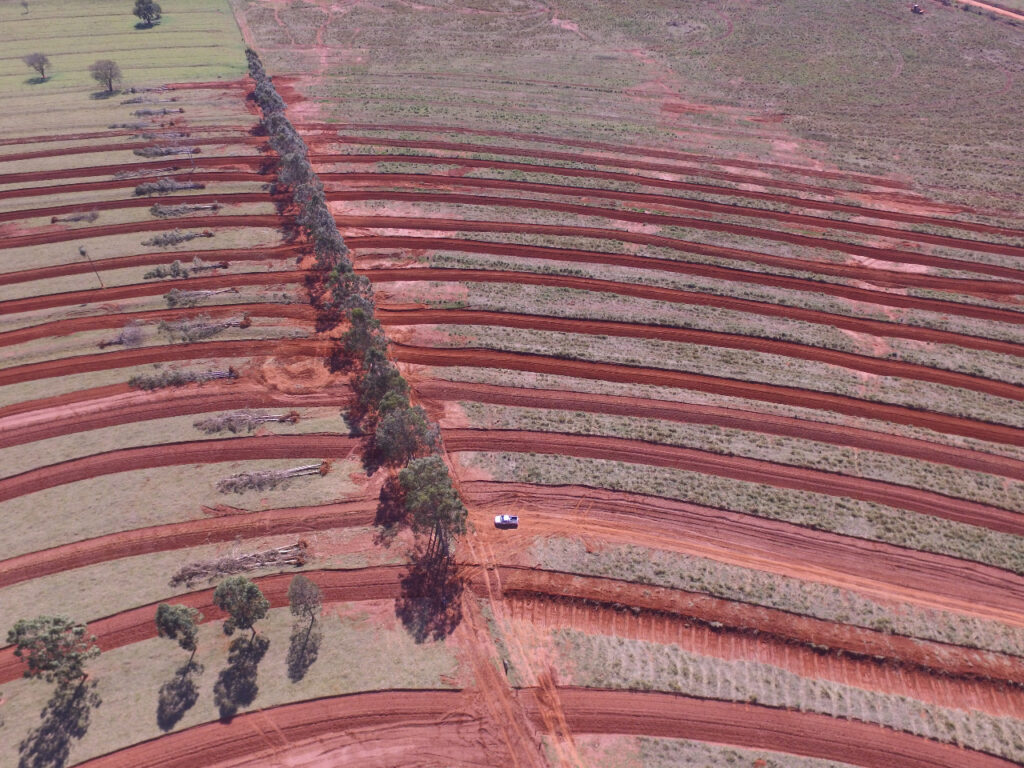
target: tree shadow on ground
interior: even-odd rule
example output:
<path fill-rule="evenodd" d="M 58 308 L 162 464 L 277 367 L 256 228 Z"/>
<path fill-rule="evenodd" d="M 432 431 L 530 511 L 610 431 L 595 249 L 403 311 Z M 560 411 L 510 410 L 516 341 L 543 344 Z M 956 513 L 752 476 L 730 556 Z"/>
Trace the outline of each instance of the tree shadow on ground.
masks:
<path fill-rule="evenodd" d="M 160 24 L 160 20 L 156 20 L 158 21 L 150 22 L 140 21 L 134 24 L 134 28 L 137 30 L 147 30 L 151 29 Z"/>
<path fill-rule="evenodd" d="M 95 689 L 96 681 L 84 681 L 72 689 L 58 688 L 41 713 L 42 722 L 19 744 L 19 757 L 18 768 L 63 768 L 67 763 L 73 741 L 80 740 L 86 735 L 90 722 L 92 710 L 100 706 L 101 700 Z"/>
<path fill-rule="evenodd" d="M 94 100 L 106 100 L 122 94 L 119 90 L 110 91 L 104 90 L 94 92 L 90 94 L 90 98 Z"/>
<path fill-rule="evenodd" d="M 233 640 L 230 646 L 228 661 L 229 666 L 222 670 L 214 687 L 214 699 L 223 721 L 230 721 L 239 709 L 252 703 L 258 693 L 258 687 L 256 682 L 258 665 L 266 653 L 271 641 L 259 634 L 251 639 L 240 637 Z"/>
<path fill-rule="evenodd" d="M 322 636 L 320 629 L 316 625 L 296 624 L 292 629 L 289 648 L 287 655 L 287 669 L 289 679 L 293 682 L 297 682 L 303 679 L 311 666 L 317 659 Z"/>
<path fill-rule="evenodd" d="M 202 675 L 203 666 L 194 662 L 185 664 L 177 670 L 174 677 L 161 685 L 158 696 L 157 719 L 158 726 L 164 731 L 172 729 L 198 700 L 199 692 L 194 676 Z"/>
<path fill-rule="evenodd" d="M 390 547 L 402 528 L 407 522 L 408 512 L 404 505 L 403 492 L 397 477 L 392 476 L 387 479 L 382 486 L 379 497 L 374 523 L 377 528 L 374 534 L 374 543 L 379 546 Z"/>
<path fill-rule="evenodd" d="M 453 556 L 447 555 L 427 555 L 421 546 L 411 553 L 412 560 L 409 571 L 401 580 L 401 596 L 396 599 L 395 614 L 417 643 L 444 639 L 456 629 L 462 618 L 461 596 L 463 591 L 463 584 Z"/>
<path fill-rule="evenodd" d="M 34 76 L 25 80 L 24 83 L 28 85 L 38 85 L 47 82 L 50 78 L 39 76 Z"/>

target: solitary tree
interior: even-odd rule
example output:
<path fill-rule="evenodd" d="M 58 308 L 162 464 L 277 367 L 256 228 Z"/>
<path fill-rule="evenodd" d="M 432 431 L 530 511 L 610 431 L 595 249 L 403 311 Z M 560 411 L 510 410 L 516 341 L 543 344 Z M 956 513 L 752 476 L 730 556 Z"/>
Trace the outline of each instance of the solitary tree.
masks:
<path fill-rule="evenodd" d="M 452 484 L 446 465 L 439 456 L 433 455 L 412 460 L 398 475 L 405 508 L 410 515 L 413 529 L 416 533 L 428 535 L 427 562 L 449 557 L 451 543 L 455 537 L 466 532 L 467 512 Z"/>
<path fill-rule="evenodd" d="M 133 12 L 143 23 L 147 27 L 152 27 L 156 21 L 160 20 L 162 11 L 161 6 L 152 0 L 136 0 Z"/>
<path fill-rule="evenodd" d="M 270 607 L 269 603 L 255 583 L 243 576 L 236 575 L 221 582 L 215 590 L 212 600 L 216 606 L 231 615 L 224 625 L 224 632 L 229 635 L 234 633 L 235 629 L 251 629 L 250 646 L 256 637 L 255 622 L 265 617 Z"/>
<path fill-rule="evenodd" d="M 321 592 L 317 585 L 302 574 L 297 574 L 293 579 L 290 584 L 288 593 L 291 613 L 298 618 L 309 619 L 308 633 L 312 628 L 320 612 L 322 604 Z"/>
<path fill-rule="evenodd" d="M 182 649 L 190 652 L 189 660 L 185 668 L 190 670 L 197 648 L 197 623 L 203 619 L 202 613 L 193 607 L 182 605 L 172 605 L 162 602 L 158 607 L 155 620 L 159 636 L 175 640 Z"/>
<path fill-rule="evenodd" d="M 64 617 L 41 616 L 34 619 L 20 619 L 8 633 L 7 642 L 15 646 L 14 654 L 17 658 L 25 660 L 27 667 L 24 672 L 25 678 L 41 678 L 49 682 L 57 682 L 59 689 L 66 689 L 73 683 L 82 683 L 85 679 L 84 665 L 101 652 L 94 644 L 96 637 L 87 634 L 87 626 Z"/>
<path fill-rule="evenodd" d="M 321 634 L 316 625 L 321 609 L 322 601 L 320 589 L 310 580 L 300 573 L 293 578 L 289 587 L 289 600 L 291 613 L 297 618 L 292 628 L 287 658 L 288 677 L 294 682 L 302 679 L 318 655 Z M 301 624 L 308 619 L 308 625 Z"/>
<path fill-rule="evenodd" d="M 46 79 L 46 69 L 50 67 L 50 62 L 47 56 L 42 53 L 37 52 L 26 55 L 22 58 L 23 62 L 32 69 L 38 72 L 40 77 L 44 80 Z"/>
<path fill-rule="evenodd" d="M 88 68 L 94 80 L 106 86 L 107 92 L 113 93 L 114 88 L 114 83 L 122 79 L 122 74 L 117 63 L 112 60 L 98 60 Z"/>

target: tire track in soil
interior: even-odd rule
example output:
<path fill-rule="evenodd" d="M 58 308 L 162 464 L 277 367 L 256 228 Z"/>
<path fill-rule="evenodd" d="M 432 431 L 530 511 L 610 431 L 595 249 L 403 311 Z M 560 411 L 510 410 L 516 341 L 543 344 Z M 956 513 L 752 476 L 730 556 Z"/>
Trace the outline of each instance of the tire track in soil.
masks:
<path fill-rule="evenodd" d="M 1008 510 L 896 484 L 782 464 L 648 442 L 611 437 L 516 430 L 448 429 L 442 431 L 446 450 L 450 453 L 469 451 L 493 451 L 547 454 L 606 460 L 684 470 L 784 488 L 850 498 L 906 510 L 1019 536 L 1024 535 L 1024 516 Z M 4 499 L 3 484 L 0 480 L 0 500 Z"/>
<path fill-rule="evenodd" d="M 549 486 L 510 482 L 462 480 L 460 487 L 475 519 L 486 523 L 501 511 L 522 510 L 533 533 L 563 538 L 568 531 L 614 544 L 629 544 L 711 559 L 754 570 L 826 584 L 868 595 L 884 604 L 909 603 L 1024 627 L 1024 576 L 976 562 L 833 533 L 723 509 L 706 507 L 680 500 L 578 485 Z M 501 538 L 502 551 L 510 554 L 533 543 L 494 534 L 486 539 Z M 820 628 L 799 636 L 811 641 L 829 634 Z M 860 653 L 876 653 L 877 644 L 850 650 Z M 550 591 L 559 595 L 560 584 Z M 672 611 L 671 603 L 659 608 Z"/>
<path fill-rule="evenodd" d="M 179 168 L 166 174 L 99 181 L 5 190 L 0 191 L 0 200 L 29 198 L 43 196 L 52 196 L 127 188 L 132 188 L 144 182 L 155 180 L 164 176 L 173 177 L 178 174 L 185 174 L 189 181 L 206 182 L 269 182 L 273 177 L 269 174 L 253 172 L 222 171 L 218 172 L 197 172 L 189 168 Z M 77 210 L 87 208 L 92 209 L 92 205 L 82 203 Z M 188 199 L 187 195 L 173 198 L 180 201 Z"/>
<path fill-rule="evenodd" d="M 438 325 L 477 325 L 589 335 L 600 335 L 637 339 L 651 339 L 770 354 L 842 367 L 875 375 L 923 381 L 980 392 L 1012 400 L 1024 401 L 1024 387 L 992 379 L 909 363 L 758 337 L 685 328 L 614 321 L 579 319 L 488 311 L 432 309 L 403 310 L 379 308 L 376 314 L 383 326 Z"/>
<path fill-rule="evenodd" d="M 1024 430 L 950 415 L 785 386 L 761 384 L 725 378 L 679 372 L 666 369 L 580 361 L 538 355 L 500 351 L 483 348 L 436 348 L 407 345 L 391 341 L 390 348 L 394 359 L 399 362 L 426 366 L 506 369 L 622 383 L 672 387 L 819 410 L 925 428 L 935 431 L 1015 446 L 1024 446 Z"/>
<path fill-rule="evenodd" d="M 263 459 L 267 460 L 316 456 L 325 459 L 344 459 L 349 457 L 362 445 L 358 439 L 331 433 L 315 433 L 300 435 L 268 435 L 169 443 L 110 451 L 36 468 L 0 480 L 0 502 L 43 490 L 103 475 L 175 465 L 225 462 Z"/>
<path fill-rule="evenodd" d="M 330 202 L 373 201 L 432 203 L 446 205 L 467 205 L 549 211 L 584 217 L 597 218 L 663 227 L 678 227 L 743 236 L 766 241 L 817 249 L 889 263 L 924 266 L 986 275 L 1018 282 L 1024 280 L 1024 270 L 998 265 L 937 256 L 894 248 L 862 245 L 835 240 L 712 220 L 663 214 L 657 214 L 529 198 L 519 198 L 439 192 L 364 191 L 332 191 L 326 196 Z M 996 253 L 1013 258 L 1024 258 L 1024 246 L 994 245 Z M 472 226 L 491 222 L 465 221 L 462 230 L 473 231 Z M 807 262 L 800 262 L 805 270 L 811 269 Z M 972 242 L 976 251 L 978 243 Z M 546 228 L 553 225 L 539 225 Z"/>
<path fill-rule="evenodd" d="M 272 390 L 243 379 L 228 383 L 216 381 L 205 383 L 200 387 L 182 387 L 153 392 L 129 389 L 126 384 L 24 403 L 29 407 L 10 412 L 6 409 L 0 410 L 0 449 L 35 441 L 124 424 L 189 414 L 209 413 L 216 410 L 242 408 L 277 408 L 288 409 L 345 406 L 352 397 L 352 391 L 346 386 L 321 388 L 317 391 L 297 395 Z"/>
<path fill-rule="evenodd" d="M 197 258 L 213 261 L 227 261 L 231 263 L 261 261 L 300 256 L 301 245 L 280 245 L 247 249 L 213 249 L 202 251 L 179 251 L 154 253 L 80 261 L 54 266 L 4 273 L 0 273 L 0 286 L 27 282 L 42 281 L 63 276 L 99 272 L 115 269 L 168 264 L 171 256 L 184 262 Z M 190 285 L 195 278 L 190 276 L 183 284 Z M 173 286 L 177 282 L 164 280 Z"/>
<path fill-rule="evenodd" d="M 280 204 L 287 200 L 281 196 L 274 196 L 266 192 L 233 192 L 211 193 L 201 192 L 196 194 L 168 196 L 138 197 L 110 200 L 100 200 L 85 204 L 81 203 L 33 209 L 21 209 L 13 211 L 0 212 L 0 222 L 12 221 L 43 217 L 48 218 L 88 210 L 103 211 L 141 208 L 147 208 L 157 204 L 167 205 L 186 204 L 203 204 L 222 203 L 226 205 L 270 202 Z M 187 225 L 192 216 L 174 217 L 179 224 Z M 153 218 L 154 222 L 162 219 Z"/>
<path fill-rule="evenodd" d="M 1017 356 L 1024 356 L 1024 345 L 952 332 L 898 323 L 858 318 L 820 311 L 718 295 L 584 277 L 498 270 L 414 267 L 394 269 L 378 268 L 358 270 L 376 284 L 382 283 L 414 281 L 449 282 L 473 282 L 546 286 L 596 292 L 689 305 L 707 306 L 772 317 L 779 317 L 884 337 L 909 339 L 938 344 L 947 344 Z"/>
<path fill-rule="evenodd" d="M 231 318 L 240 314 L 260 318 L 282 319 L 311 322 L 316 319 L 316 310 L 309 305 L 283 304 L 265 302 L 221 305 L 200 308 L 192 307 L 79 317 L 52 321 L 0 333 L 0 347 L 15 345 L 46 338 L 53 338 L 90 331 L 119 328 L 128 320 L 150 323 L 194 316 L 198 312 L 213 319 Z"/>
<path fill-rule="evenodd" d="M 127 170 L 169 170 L 179 173 L 186 173 L 194 169 L 229 169 L 233 171 L 240 169 L 263 169 L 270 161 L 267 157 L 260 155 L 241 155 L 237 156 L 220 156 L 194 157 L 189 166 L 169 165 L 167 159 L 151 161 L 80 167 L 55 170 L 31 171 L 16 173 L 0 174 L 0 185 L 104 176 L 112 176 L 116 173 Z M 145 177 L 136 178 L 137 183 L 147 180 Z"/>
<path fill-rule="evenodd" d="M 576 187 L 546 183 L 472 177 L 461 177 L 392 172 L 388 173 L 344 173 L 346 184 L 370 183 L 379 185 L 379 189 L 363 190 L 390 194 L 396 189 L 420 189 L 426 187 L 448 190 L 460 188 L 498 190 L 572 197 L 576 199 L 608 200 L 616 203 L 641 205 L 655 209 L 664 208 L 692 210 L 721 215 L 772 220 L 796 228 L 806 227 L 815 230 L 837 230 L 897 240 L 992 254 L 1023 255 L 1015 252 L 1016 246 L 1010 245 L 837 219 L 658 194 L 619 191 L 593 187 Z M 1024 231 L 1008 230 L 1003 235 L 1018 238 L 1024 237 Z M 335 192 L 328 192 L 328 199 L 334 199 Z M 865 211 L 859 211 L 854 215 L 865 216 Z M 932 225 L 945 226 L 941 223 L 927 222 Z M 776 230 L 758 230 L 762 232 L 772 232 Z"/>
<path fill-rule="evenodd" d="M 203 277 L 193 277 L 181 280 L 160 280 L 110 287 L 41 295 L 0 302 L 0 314 L 10 314 L 35 311 L 65 306 L 87 304 L 107 304 L 125 300 L 165 294 L 172 289 L 185 290 L 205 290 L 301 283 L 308 277 L 308 272 L 297 270 L 263 272 L 225 273 Z M 213 307 L 194 307 L 192 311 L 203 312 Z M 168 263 L 166 258 L 158 263 Z"/>
<path fill-rule="evenodd" d="M 1024 476 L 1024 461 L 998 455 L 863 429 L 737 409 L 644 398 L 460 382 L 436 379 L 418 382 L 413 386 L 418 398 L 436 420 L 443 418 L 443 402 L 470 401 L 509 406 L 569 410 L 715 426 L 827 443 L 840 446 L 886 453 L 1016 479 Z M 0 448 L 5 443 L 0 435 Z"/>
<path fill-rule="evenodd" d="M 441 231 L 565 236 L 572 238 L 586 238 L 630 243 L 737 261 L 745 261 L 779 268 L 852 279 L 888 288 L 926 288 L 983 296 L 1024 295 L 1024 283 L 939 277 L 908 272 L 880 270 L 874 268 L 773 256 L 769 254 L 690 242 L 667 237 L 605 228 L 536 224 L 507 221 L 420 217 L 371 216 L 335 214 L 335 221 L 342 230 L 392 229 L 405 231 L 424 230 L 432 233 Z M 667 260 L 633 258 L 647 263 L 647 268 L 656 263 L 659 269 Z M 353 235 L 365 235 L 364 231 Z"/>
<path fill-rule="evenodd" d="M 144 141 L 130 143 L 95 145 L 80 145 L 68 147 L 8 154 L 0 154 L 0 169 L 3 163 L 55 157 L 88 154 L 95 154 L 126 151 L 160 146 L 159 141 Z M 190 146 L 221 146 L 243 145 L 261 147 L 267 144 L 266 137 L 244 134 L 235 136 L 226 136 L 204 139 L 189 138 L 186 144 Z"/>
<path fill-rule="evenodd" d="M 164 362 L 225 358 L 241 358 L 267 355 L 271 351 L 275 357 L 302 356 L 326 357 L 331 347 L 330 339 L 305 339 L 301 340 L 275 340 L 271 349 L 265 340 L 218 341 L 187 344 L 175 344 L 63 358 L 0 370 L 0 386 L 28 381 Z"/>
<path fill-rule="evenodd" d="M 262 215 L 196 216 L 185 219 L 155 219 L 144 221 L 113 224 L 8 237 L 0 239 L 0 250 L 19 248 L 63 242 L 126 234 L 156 232 L 182 228 L 183 222 L 187 221 L 187 229 L 265 228 L 280 229 L 291 224 L 292 218 L 282 215 L 260 214 Z"/>
<path fill-rule="evenodd" d="M 588 634 L 597 634 L 676 646 L 687 652 L 729 661 L 747 660 L 778 667 L 805 678 L 829 680 L 867 690 L 904 696 L 931 704 L 956 709 L 963 709 L 966 702 L 976 702 L 979 710 L 995 716 L 1017 717 L 1024 708 L 1024 689 L 1007 687 L 1004 682 L 942 678 L 940 686 L 936 686 L 935 673 L 908 666 L 883 666 L 876 661 L 844 655 L 824 654 L 805 645 L 786 644 L 770 634 L 758 631 L 747 634 L 715 629 L 704 623 L 695 624 L 687 617 L 615 609 L 609 604 L 571 603 L 572 621 L 566 619 L 563 611 L 567 601 L 549 594 L 514 594 L 506 596 L 505 601 L 511 620 L 529 624 L 547 634 L 554 630 L 568 628 Z M 880 673 L 880 667 L 895 672 L 891 678 Z"/>
<path fill-rule="evenodd" d="M 432 250 L 498 255 L 526 259 L 535 259 L 609 265 L 695 275 L 730 282 L 747 283 L 786 290 L 826 294 L 853 301 L 900 308 L 941 313 L 1015 324 L 1024 324 L 1024 312 L 872 290 L 840 284 L 673 260 L 633 255 L 453 238 L 393 236 L 357 236 L 346 237 L 346 242 L 353 252 L 390 248 L 404 249 L 422 253 Z M 931 283 L 928 287 L 953 293 L 968 293 L 983 294 L 991 287 L 1005 287 L 1006 284 L 993 281 L 947 280 L 940 285 Z M 1011 290 L 1024 294 L 1024 285 L 1011 284 Z M 886 287 L 899 287 L 874 279 L 874 283 Z M 369 276 L 374 270 L 363 270 Z"/>

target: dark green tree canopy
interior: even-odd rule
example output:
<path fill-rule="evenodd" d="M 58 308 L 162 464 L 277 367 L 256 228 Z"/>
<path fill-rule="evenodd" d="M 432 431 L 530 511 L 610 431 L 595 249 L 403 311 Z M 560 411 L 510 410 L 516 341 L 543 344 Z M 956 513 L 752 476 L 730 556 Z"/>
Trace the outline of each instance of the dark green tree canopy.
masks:
<path fill-rule="evenodd" d="M 133 13 L 136 16 L 143 22 L 145 26 L 152 27 L 156 21 L 160 20 L 162 13 L 161 6 L 152 0 L 136 0 Z"/>
<path fill-rule="evenodd" d="M 122 80 L 122 73 L 117 63 L 112 60 L 98 60 L 89 67 L 90 74 L 92 75 L 93 79 L 105 86 L 107 91 L 112 93 L 114 89 L 114 83 Z"/>
<path fill-rule="evenodd" d="M 23 675 L 27 678 L 42 678 L 49 682 L 57 682 L 62 688 L 85 677 L 84 667 L 86 662 L 98 656 L 100 651 L 94 644 L 96 637 L 87 634 L 87 626 L 64 617 L 42 616 L 36 618 L 19 620 L 8 633 L 7 642 L 15 646 L 14 655 L 26 661 L 27 667 Z"/>
<path fill-rule="evenodd" d="M 162 602 L 158 607 L 155 620 L 159 636 L 177 641 L 181 649 L 195 653 L 197 645 L 197 625 L 203 618 L 202 613 L 193 607 L 182 605 L 172 605 Z"/>
<path fill-rule="evenodd" d="M 235 629 L 251 629 L 255 637 L 254 623 L 265 617 L 270 607 L 269 602 L 255 583 L 243 576 L 237 575 L 222 581 L 215 590 L 213 600 L 215 605 L 229 614 L 230 618 L 225 622 L 224 629 L 226 634 L 232 634 Z"/>
<path fill-rule="evenodd" d="M 437 427 L 431 424 L 424 409 L 418 406 L 410 407 L 402 394 L 392 393 L 383 398 L 379 406 L 380 416 L 374 434 L 372 448 L 373 460 L 381 465 L 400 466 L 405 464 L 412 458 L 434 449 L 437 445 L 439 437 Z"/>
<path fill-rule="evenodd" d="M 447 467 L 439 456 L 434 455 L 412 460 L 397 476 L 403 493 L 403 503 L 411 518 L 413 530 L 418 533 L 428 533 L 431 538 L 431 549 L 441 555 L 447 555 L 452 539 L 466 532 L 467 512 L 451 482 Z"/>

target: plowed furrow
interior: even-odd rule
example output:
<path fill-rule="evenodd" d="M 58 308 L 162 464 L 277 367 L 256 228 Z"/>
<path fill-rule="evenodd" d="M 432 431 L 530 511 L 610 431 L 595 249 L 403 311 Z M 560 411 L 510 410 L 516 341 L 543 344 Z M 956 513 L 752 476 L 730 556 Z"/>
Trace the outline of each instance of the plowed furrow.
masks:
<path fill-rule="evenodd" d="M 0 154 L 0 163 L 72 155 L 103 153 L 126 151 L 158 146 L 158 142 L 150 141 L 143 142 L 79 145 L 75 146 L 6 154 Z M 233 136 L 224 136 L 206 139 L 198 138 L 188 138 L 187 144 L 193 146 L 226 146 L 237 145 L 262 146 L 266 144 L 266 138 L 244 134 Z"/>
<path fill-rule="evenodd" d="M 327 459 L 343 459 L 351 456 L 361 444 L 356 439 L 336 434 L 311 434 L 307 435 L 268 435 L 174 443 L 123 449 L 44 466 L 0 480 L 0 502 L 38 491 L 103 475 L 160 467 L 187 464 L 312 457 Z"/>
<path fill-rule="evenodd" d="M 954 416 L 791 387 L 761 384 L 731 379 L 645 367 L 577 361 L 544 356 L 476 348 L 432 348 L 391 343 L 391 351 L 397 361 L 423 365 L 508 369 L 607 381 L 674 387 L 834 412 L 931 429 L 935 431 L 1024 447 L 1024 430 Z"/>
<path fill-rule="evenodd" d="M 43 323 L 0 334 L 0 346 L 7 346 L 47 338 L 53 338 L 82 332 L 117 328 L 123 326 L 128 319 L 146 323 L 153 323 L 184 318 L 196 315 L 197 308 L 170 309 L 73 318 Z M 205 307 L 197 311 L 213 319 L 231 318 L 241 314 L 257 317 L 307 321 L 312 322 L 317 314 L 311 306 L 268 303 L 243 304 Z"/>
<path fill-rule="evenodd" d="M 54 243 L 124 234 L 144 233 L 186 228 L 192 229 L 261 227 L 266 228 L 279 228 L 291 224 L 291 218 L 279 215 L 264 214 L 260 215 L 195 216 L 184 219 L 158 219 L 136 222 L 129 222 L 92 227 L 87 227 L 0 238 L 0 249 L 19 248 Z"/>
<path fill-rule="evenodd" d="M 625 242 L 738 261 L 747 261 L 780 268 L 853 279 L 884 287 L 913 287 L 983 295 L 1024 295 L 1024 283 L 937 277 L 909 272 L 879 270 L 874 268 L 774 256 L 763 253 L 702 244 L 666 237 L 605 228 L 537 224 L 505 221 L 482 221 L 447 218 L 381 216 L 360 216 L 339 214 L 335 216 L 336 223 L 344 230 L 359 229 L 384 229 L 469 232 L 538 234 Z M 662 268 L 663 261 L 644 259 L 648 268 Z"/>
<path fill-rule="evenodd" d="M 1024 400 L 1024 387 L 981 377 L 914 364 L 757 337 L 672 327 L 609 321 L 572 319 L 546 316 L 467 310 L 395 310 L 379 309 L 377 315 L 384 326 L 431 325 L 491 325 L 500 327 L 631 338 L 641 338 L 743 350 L 776 355 L 834 365 L 875 375 L 926 381 L 975 391 L 1015 400 Z"/>
<path fill-rule="evenodd" d="M 867 659 L 833 655 L 822 655 L 809 647 L 787 644 L 772 636 L 712 631 L 705 625 L 695 625 L 682 616 L 656 625 L 652 614 L 616 610 L 609 605 L 582 604 L 570 625 L 564 620 L 561 609 L 564 602 L 546 595 L 516 596 L 506 598 L 506 608 L 515 616 L 545 633 L 565 628 L 592 634 L 601 634 L 667 645 L 676 645 L 687 652 L 731 661 L 751 660 L 781 668 L 803 677 L 828 680 L 868 690 L 904 696 L 938 706 L 958 708 L 973 700 L 987 702 L 980 709 L 992 715 L 1014 717 L 1024 710 L 1024 690 L 1007 688 L 1003 682 L 943 678 L 935 687 L 935 673 L 903 665 L 893 677 L 881 675 L 877 662 Z M 996 700 L 991 694 L 1005 690 L 1009 695 Z"/>
<path fill-rule="evenodd" d="M 905 324 L 865 319 L 801 308 L 725 296 L 585 277 L 478 269 L 437 269 L 427 268 L 375 269 L 362 272 L 374 283 L 414 281 L 471 282 L 535 285 L 589 291 L 690 305 L 709 306 L 753 314 L 796 320 L 889 338 L 904 338 L 940 344 L 947 344 L 1024 357 L 1024 345 Z"/>
<path fill-rule="evenodd" d="M 91 399 L 74 399 L 74 407 L 69 407 L 71 398 L 63 396 L 46 400 L 29 401 L 32 408 L 13 413 L 5 409 L 0 412 L 0 449 L 79 432 L 168 417 L 242 408 L 269 408 L 292 409 L 343 405 L 351 397 L 349 388 L 332 387 L 298 395 L 275 391 L 243 380 L 228 383 L 210 382 L 199 388 L 188 387 L 167 389 L 157 392 L 130 390 L 124 385 L 94 390 Z M 89 395 L 89 391 L 75 394 Z"/>
<path fill-rule="evenodd" d="M 143 161 L 124 164 L 104 165 L 15 173 L 0 174 L 0 185 L 104 176 L 112 176 L 120 171 L 129 170 L 163 170 L 168 169 L 185 172 L 194 168 L 211 169 L 220 168 L 234 170 L 241 168 L 260 169 L 272 162 L 263 156 L 205 156 L 194 157 L 190 163 L 181 159 L 171 160 L 166 158 L 153 161 Z M 147 180 L 140 178 L 136 183 Z"/>
<path fill-rule="evenodd" d="M 646 187 L 763 201 L 801 208 L 846 214 L 853 216 L 921 225 L 944 227 L 985 234 L 1020 237 L 1024 232 L 1012 228 L 885 209 L 845 204 L 823 200 L 661 178 L 628 173 L 585 169 L 560 166 L 443 156 L 436 157 L 410 155 L 401 157 L 404 164 L 452 166 L 603 180 L 640 185 Z M 312 162 L 359 165 L 394 161 L 394 155 L 313 155 Z M 771 187 L 777 184 L 763 177 L 728 174 L 700 173 L 706 176 L 723 177 L 734 183 Z M 317 175 L 325 182 L 347 182 L 360 175 L 342 172 L 322 172 Z M 837 190 L 824 187 L 809 187 L 803 191 L 833 198 Z M 429 176 L 437 184 L 457 178 Z M 577 196 L 589 194 L 590 187 L 575 188 Z M 392 174 L 376 174 L 376 179 L 388 181 Z"/>
<path fill-rule="evenodd" d="M 457 238 L 358 235 L 345 238 L 349 247 L 356 252 L 385 248 L 398 248 L 421 252 L 435 250 L 498 255 L 526 259 L 536 259 L 619 266 L 695 275 L 730 282 L 746 283 L 788 290 L 826 294 L 854 301 L 899 308 L 943 313 L 1015 324 L 1024 324 L 1024 312 L 905 295 L 898 293 L 779 275 L 772 275 L 696 263 L 622 254 L 474 240 Z M 942 279 L 943 283 L 927 286 L 935 289 L 955 293 L 984 293 L 1006 288 L 1008 284 L 992 281 Z M 1009 290 L 1024 294 L 1024 284 L 1009 284 Z M 871 282 L 888 287 L 898 287 L 876 279 Z"/>
<path fill-rule="evenodd" d="M 764 413 L 671 401 L 564 391 L 512 387 L 431 379 L 414 383 L 414 388 L 419 399 L 427 401 L 470 401 L 520 407 L 558 409 L 719 426 L 886 453 L 1016 479 L 1024 476 L 1024 462 L 1003 456 L 862 429 Z"/>
<path fill-rule="evenodd" d="M 450 429 L 443 432 L 445 447 L 449 452 L 472 451 L 494 451 L 562 455 L 672 468 L 715 475 L 731 479 L 866 501 L 930 515 L 1016 535 L 1024 535 L 1024 516 L 1007 510 L 895 484 L 758 460 L 716 454 L 692 449 L 620 438 L 512 430 Z"/>
<path fill-rule="evenodd" d="M 150 177 L 135 177 L 92 182 L 12 189 L 0 191 L 0 200 L 51 196 L 118 189 L 131 189 L 144 182 L 155 179 Z M 222 171 L 218 172 L 194 172 L 190 168 L 179 171 L 190 181 L 207 182 L 267 182 L 270 178 L 269 174 L 262 174 L 255 172 Z M 83 204 L 76 210 L 91 209 L 93 204 Z M 175 177 L 175 173 L 167 173 L 168 177 Z M 187 195 L 188 191 L 184 190 L 181 195 Z"/>
<path fill-rule="evenodd" d="M 301 271 L 275 271 L 269 272 L 234 274 L 220 274 L 201 277 L 193 277 L 183 280 L 161 280 L 111 287 L 42 295 L 0 302 L 0 314 L 12 314 L 80 304 L 103 304 L 144 297 L 162 295 L 173 289 L 184 290 L 208 290 L 234 287 L 280 285 L 301 282 L 308 274 Z M 163 256 L 158 263 L 168 263 L 173 254 Z M 205 309 L 198 308 L 197 313 Z"/>
<path fill-rule="evenodd" d="M 86 210 L 104 211 L 125 209 L 148 208 L 156 204 L 170 205 L 185 204 L 209 204 L 216 203 L 229 204 L 279 202 L 284 200 L 280 197 L 275 197 L 265 192 L 222 192 L 218 194 L 199 192 L 195 194 L 158 197 L 134 197 L 122 199 L 93 201 L 87 204 L 81 203 L 32 209 L 21 209 L 12 211 L 0 212 L 0 222 L 43 217 L 57 217 Z M 192 216 L 174 217 L 181 227 L 188 227 Z M 153 222 L 162 220 L 154 217 Z"/>
<path fill-rule="evenodd" d="M 329 192 L 328 199 L 337 202 L 382 200 L 386 201 L 468 205 L 551 211 L 580 216 L 659 226 L 671 226 L 738 235 L 766 241 L 785 243 L 807 248 L 818 249 L 892 263 L 924 266 L 983 274 L 1010 280 L 1024 281 L 1024 270 L 979 262 L 948 258 L 894 248 L 861 245 L 824 238 L 725 222 L 663 214 L 656 214 L 544 200 L 440 192 L 358 191 Z M 994 252 L 1011 257 L 1024 257 L 1024 246 L 993 245 Z"/>
<path fill-rule="evenodd" d="M 269 260 L 298 256 L 298 245 L 279 245 L 278 246 L 256 247 L 249 249 L 214 249 L 199 251 L 180 251 L 143 254 L 103 259 L 93 259 L 52 266 L 6 273 L 0 273 L 0 286 L 48 279 L 70 275 L 93 273 L 104 270 L 168 264 L 175 259 L 187 262 L 197 257 L 208 262 L 226 261 L 230 263 Z"/>
<path fill-rule="evenodd" d="M 301 340 L 275 340 L 272 345 L 264 340 L 245 340 L 159 346 L 64 358 L 0 370 L 0 386 L 28 381 L 162 362 L 223 358 L 234 358 L 258 356 L 309 356 L 326 357 L 332 344 L 327 340 L 305 339 Z"/>
<path fill-rule="evenodd" d="M 513 192 L 566 196 L 581 199 L 605 200 L 654 208 L 670 208 L 699 211 L 712 214 L 773 220 L 790 226 L 826 230 L 836 230 L 978 252 L 1008 255 L 1022 255 L 1015 246 L 895 228 L 840 219 L 836 219 L 665 195 L 621 191 L 590 187 L 575 187 L 546 183 L 467 177 L 459 177 L 406 173 L 351 173 L 342 175 L 347 183 L 372 183 L 387 188 L 387 195 L 395 188 L 416 188 L 431 187 L 447 190 L 460 188 L 508 190 Z M 1024 237 L 1024 231 L 1007 230 L 998 234 L 1017 238 Z M 942 221 L 927 221 L 930 225 L 945 226 Z M 852 206 L 857 216 L 864 216 L 865 212 Z"/>

